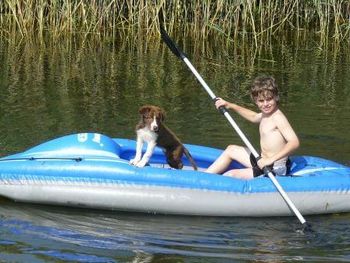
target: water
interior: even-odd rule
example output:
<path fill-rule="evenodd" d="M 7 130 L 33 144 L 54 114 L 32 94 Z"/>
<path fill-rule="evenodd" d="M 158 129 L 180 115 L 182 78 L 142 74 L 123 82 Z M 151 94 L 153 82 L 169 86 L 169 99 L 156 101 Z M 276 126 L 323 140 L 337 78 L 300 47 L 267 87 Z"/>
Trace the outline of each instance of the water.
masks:
<path fill-rule="evenodd" d="M 298 225 L 293 218 L 232 218 L 168 216 L 96 211 L 6 203 L 0 207 L 1 219 L 0 260 L 7 262 L 52 262 L 56 261 L 93 262 L 215 262 L 250 261 L 271 262 L 292 261 L 327 262 L 350 261 L 350 238 L 347 234 L 350 228 L 348 223 L 350 219 L 348 215 L 340 215 L 309 217 L 315 232 L 302 233 L 298 231 Z"/>
<path fill-rule="evenodd" d="M 158 42 L 137 46 L 122 42 L 116 49 L 113 45 L 98 43 L 92 46 L 77 41 L 53 45 L 39 46 L 33 43 L 15 44 L 0 40 L 0 143 L 2 156 L 18 152 L 52 138 L 72 133 L 90 131 L 103 133 L 112 137 L 134 138 L 134 126 L 138 120 L 137 111 L 142 104 L 155 104 L 163 107 L 167 112 L 167 123 L 184 142 L 219 147 L 232 143 L 242 144 L 239 138 L 221 115 L 217 113 L 210 99 L 183 63 Z M 350 262 L 349 214 L 305 217 L 315 230 L 311 233 L 298 232 L 300 225 L 296 217 L 276 218 L 231 218 L 164 216 L 89 210 L 22 204 L 0 199 L 0 262 L 243 262 L 247 261 L 272 262 L 290 261 L 329 262 Z M 261 73 L 274 75 L 280 85 L 282 103 L 281 108 L 286 114 L 301 139 L 301 146 L 296 154 L 315 155 L 350 165 L 350 141 L 348 134 L 350 127 L 350 59 L 348 48 L 320 49 L 311 43 L 295 46 L 282 42 L 275 44 L 273 49 L 248 51 L 244 49 L 228 50 L 218 47 L 204 51 L 196 48 L 190 43 L 181 43 L 192 62 L 216 94 L 251 107 L 248 92 L 250 80 Z M 258 145 L 257 126 L 250 124 L 236 116 L 232 115 L 254 146 Z"/>

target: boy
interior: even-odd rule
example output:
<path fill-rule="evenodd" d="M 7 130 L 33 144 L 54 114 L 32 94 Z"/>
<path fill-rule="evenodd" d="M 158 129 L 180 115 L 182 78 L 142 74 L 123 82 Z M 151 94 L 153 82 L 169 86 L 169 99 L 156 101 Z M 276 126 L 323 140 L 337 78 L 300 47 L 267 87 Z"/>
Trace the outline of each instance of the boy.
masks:
<path fill-rule="evenodd" d="M 216 101 L 215 106 L 218 108 L 223 105 L 226 109 L 231 109 L 249 121 L 255 123 L 259 123 L 260 140 L 261 152 L 261 159 L 256 163 L 254 158 L 248 148 L 235 145 L 229 145 L 216 161 L 205 171 L 209 173 L 221 173 L 225 172 L 227 168 L 234 159 L 247 168 L 229 170 L 224 175 L 242 179 L 252 179 L 263 174 L 262 168 L 269 165 L 275 175 L 286 175 L 288 171 L 288 156 L 299 147 L 299 139 L 283 113 L 278 107 L 279 98 L 277 85 L 274 78 L 270 77 L 259 77 L 254 80 L 251 91 L 251 97 L 261 112 L 257 113 L 253 111 L 233 103 L 231 103 L 220 98 Z"/>

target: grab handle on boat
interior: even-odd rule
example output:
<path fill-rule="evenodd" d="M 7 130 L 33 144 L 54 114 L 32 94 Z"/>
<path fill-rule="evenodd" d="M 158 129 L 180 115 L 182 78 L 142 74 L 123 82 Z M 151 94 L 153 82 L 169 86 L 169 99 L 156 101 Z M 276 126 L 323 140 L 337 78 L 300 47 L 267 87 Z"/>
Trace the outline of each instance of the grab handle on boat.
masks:
<path fill-rule="evenodd" d="M 212 99 L 214 102 L 217 98 L 213 92 L 206 83 L 185 55 L 177 46 L 168 35 L 163 26 L 163 22 L 164 18 L 163 19 L 162 13 L 159 14 L 160 30 L 161 36 L 163 40 L 174 54 L 182 60 L 183 60 Z M 267 175 L 271 180 L 287 204 L 297 217 L 302 225 L 303 225 L 303 229 L 309 229 L 310 225 L 306 221 L 302 215 L 291 200 L 278 182 L 275 177 L 271 171 L 267 172 Z M 247 138 L 233 119 L 230 115 L 226 109 L 220 110 L 238 134 L 245 144 L 249 149 L 255 158 L 259 158 L 259 155 Z"/>

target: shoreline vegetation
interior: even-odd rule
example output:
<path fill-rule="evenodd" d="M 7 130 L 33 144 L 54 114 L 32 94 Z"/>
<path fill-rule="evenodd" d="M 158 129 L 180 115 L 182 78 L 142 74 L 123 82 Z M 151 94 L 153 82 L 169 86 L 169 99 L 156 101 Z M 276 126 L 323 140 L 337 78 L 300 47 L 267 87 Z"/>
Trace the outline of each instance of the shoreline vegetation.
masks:
<path fill-rule="evenodd" d="M 165 24 L 168 32 L 182 38 L 189 37 L 201 45 L 209 40 L 215 43 L 223 43 L 228 46 L 234 45 L 238 42 L 248 43 L 252 46 L 267 45 L 278 36 L 288 36 L 292 39 L 305 39 L 312 34 L 321 48 L 330 44 L 349 44 L 350 34 L 350 0 L 293 0 L 289 1 L 271 0 L 266 1 L 256 0 L 196 0 L 192 1 L 176 0 L 156 0 L 152 1 L 142 0 L 41 0 L 2 0 L 0 4 L 0 34 L 2 38 L 13 41 L 25 39 L 40 41 L 47 38 L 55 41 L 75 37 L 102 41 L 113 39 L 137 41 L 149 41 L 160 38 L 158 15 L 159 11 L 164 10 Z"/>

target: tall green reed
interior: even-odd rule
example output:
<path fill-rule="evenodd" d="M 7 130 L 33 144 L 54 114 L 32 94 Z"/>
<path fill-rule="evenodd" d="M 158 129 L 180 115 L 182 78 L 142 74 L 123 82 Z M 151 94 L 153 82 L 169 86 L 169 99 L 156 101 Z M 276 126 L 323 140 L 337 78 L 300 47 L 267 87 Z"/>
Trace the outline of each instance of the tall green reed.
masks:
<path fill-rule="evenodd" d="M 350 30 L 350 2 L 346 0 L 292 0 L 288 1 L 272 0 L 261 1 L 257 0 L 196 0 L 192 1 L 176 0 L 155 0 L 151 1 L 143 0 L 31 0 L 2 0 L 0 4 L 0 35 L 10 38 L 11 33 L 15 32 L 26 38 L 38 39 L 47 35 L 53 39 L 65 38 L 74 35 L 99 39 L 118 38 L 140 41 L 145 41 L 159 37 L 158 12 L 163 9 L 166 20 L 167 30 L 173 34 L 178 34 L 191 37 L 200 43 L 210 40 L 217 40 L 229 44 L 238 40 L 247 41 L 256 47 L 262 43 L 270 43 L 271 39 L 282 34 L 291 33 L 300 34 L 305 31 L 316 35 L 321 45 L 325 45 L 330 41 L 340 42 L 349 40 Z"/>

